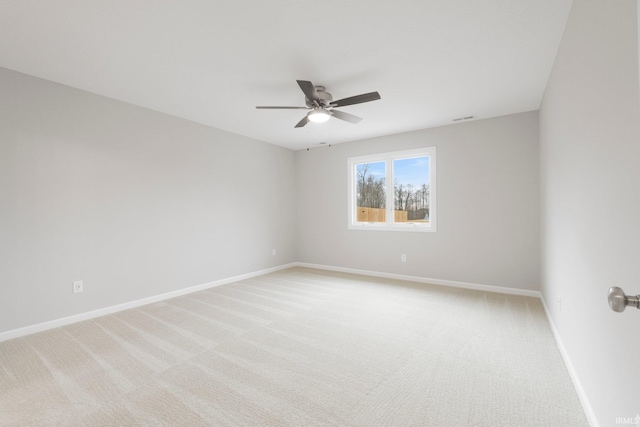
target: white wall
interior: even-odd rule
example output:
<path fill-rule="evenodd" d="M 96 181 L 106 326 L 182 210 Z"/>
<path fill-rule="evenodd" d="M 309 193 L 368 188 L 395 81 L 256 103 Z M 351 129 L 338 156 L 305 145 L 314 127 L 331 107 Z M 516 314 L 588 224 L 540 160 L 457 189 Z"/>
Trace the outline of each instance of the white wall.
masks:
<path fill-rule="evenodd" d="M 632 308 L 619 315 L 609 309 L 606 298 L 609 286 L 618 285 L 630 294 L 640 294 L 640 119 L 639 102 L 637 16 L 635 0 L 575 0 L 567 26 L 540 110 L 541 160 L 542 279 L 541 290 L 559 335 L 599 424 L 603 426 L 615 425 L 617 417 L 634 418 L 640 411 L 640 311 Z M 556 302 L 562 297 L 561 308 Z"/>
<path fill-rule="evenodd" d="M 538 118 L 537 111 L 498 118 L 470 122 L 296 152 L 297 212 L 297 242 L 298 258 L 301 262 L 437 279 L 532 290 L 538 289 L 539 271 L 539 199 Z M 415 148 L 425 146 L 437 146 L 437 233 L 418 233 L 347 230 L 347 157 L 366 154 Z M 400 263 L 400 254 L 407 254 L 407 263 Z"/>
<path fill-rule="evenodd" d="M 0 332 L 68 316 L 295 261 L 294 232 L 294 152 L 285 149 L 0 68 Z M 84 280 L 84 293 L 72 295 L 72 280 Z M 271 255 L 272 247 L 278 250 L 276 258 Z"/>

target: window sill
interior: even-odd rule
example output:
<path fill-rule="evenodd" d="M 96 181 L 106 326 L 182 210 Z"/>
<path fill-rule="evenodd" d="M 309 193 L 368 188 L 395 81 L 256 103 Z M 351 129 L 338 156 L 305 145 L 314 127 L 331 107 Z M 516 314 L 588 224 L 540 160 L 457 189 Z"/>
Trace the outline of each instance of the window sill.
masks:
<path fill-rule="evenodd" d="M 423 225 L 412 223 L 399 225 L 401 224 L 391 225 L 386 224 L 366 223 L 359 223 L 355 224 L 348 224 L 348 230 L 372 231 L 389 231 L 412 232 L 436 232 L 435 226 L 428 225 Z"/>

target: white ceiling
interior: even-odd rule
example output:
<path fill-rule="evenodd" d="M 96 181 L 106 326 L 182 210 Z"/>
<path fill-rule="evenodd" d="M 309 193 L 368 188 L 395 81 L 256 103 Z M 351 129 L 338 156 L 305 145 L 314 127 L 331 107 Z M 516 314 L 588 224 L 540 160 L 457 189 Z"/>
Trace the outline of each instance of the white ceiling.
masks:
<path fill-rule="evenodd" d="M 453 118 L 472 115 L 480 119 L 538 109 L 573 0 L 201 0 L 0 0 L 0 66 L 289 148 L 302 149 L 322 142 L 337 143 L 452 123 Z M 256 105 L 304 105 L 304 96 L 296 83 L 296 78 L 324 86 L 337 99 L 378 90 L 382 100 L 341 108 L 365 119 L 356 125 L 335 119 L 323 124 L 312 123 L 295 130 L 294 125 L 305 115 L 305 110 L 255 110 Z"/>

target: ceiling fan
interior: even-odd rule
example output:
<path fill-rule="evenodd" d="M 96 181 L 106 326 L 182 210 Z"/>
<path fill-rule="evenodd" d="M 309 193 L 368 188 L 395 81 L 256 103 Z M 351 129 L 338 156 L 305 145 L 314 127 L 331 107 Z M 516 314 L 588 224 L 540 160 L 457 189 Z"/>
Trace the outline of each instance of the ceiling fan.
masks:
<path fill-rule="evenodd" d="M 331 94 L 326 91 L 324 86 L 314 86 L 310 81 L 296 80 L 304 94 L 306 107 L 270 106 L 256 106 L 257 109 L 305 109 L 310 110 L 305 117 L 296 124 L 295 128 L 299 128 L 305 126 L 309 121 L 318 122 L 325 122 L 332 116 L 337 118 L 354 124 L 359 122 L 363 119 L 351 114 L 336 110 L 335 107 L 342 107 L 382 99 L 377 91 L 354 96 L 334 101 Z"/>

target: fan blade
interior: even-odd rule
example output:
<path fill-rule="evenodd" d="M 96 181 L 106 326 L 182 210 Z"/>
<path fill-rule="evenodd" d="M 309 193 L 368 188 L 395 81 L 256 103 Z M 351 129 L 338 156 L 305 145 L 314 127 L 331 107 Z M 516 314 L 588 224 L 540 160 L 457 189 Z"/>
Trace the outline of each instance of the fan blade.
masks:
<path fill-rule="evenodd" d="M 337 118 L 354 124 L 359 122 L 363 119 L 359 117 L 352 114 L 351 114 L 336 110 L 331 110 L 330 112 L 332 116 L 336 117 Z"/>
<path fill-rule="evenodd" d="M 300 107 L 282 106 L 257 106 L 254 108 L 259 109 L 309 109 L 309 107 Z"/>
<path fill-rule="evenodd" d="M 305 81 L 297 80 L 297 82 L 301 89 L 304 93 L 307 98 L 314 104 L 319 105 L 320 100 L 316 90 L 313 84 L 309 81 Z"/>
<path fill-rule="evenodd" d="M 295 128 L 300 128 L 305 126 L 309 121 L 308 116 L 305 115 L 303 119 L 295 125 Z"/>
<path fill-rule="evenodd" d="M 341 107 L 356 104 L 368 102 L 381 99 L 381 98 L 378 92 L 373 92 L 364 94 L 350 97 L 335 101 L 330 103 L 330 106 L 335 107 Z"/>

